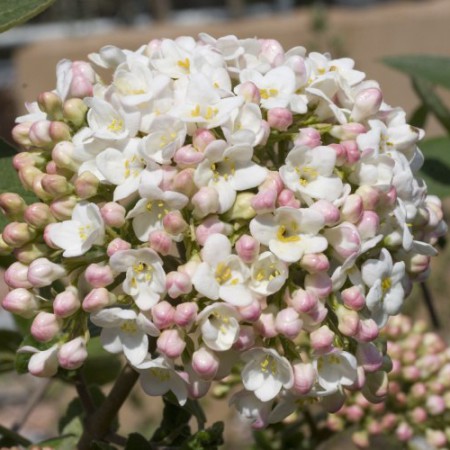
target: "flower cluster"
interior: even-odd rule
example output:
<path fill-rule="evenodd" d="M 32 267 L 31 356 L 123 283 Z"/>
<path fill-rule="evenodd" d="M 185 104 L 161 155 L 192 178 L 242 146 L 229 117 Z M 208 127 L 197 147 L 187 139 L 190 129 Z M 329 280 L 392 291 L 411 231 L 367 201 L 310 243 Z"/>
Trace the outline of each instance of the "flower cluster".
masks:
<path fill-rule="evenodd" d="M 432 332 L 427 332 L 426 325 L 422 322 L 412 323 L 411 319 L 399 315 L 391 320 L 382 334 L 388 339 L 388 351 L 392 358 L 393 368 L 389 375 L 389 389 L 385 402 L 375 405 L 368 402 L 361 393 L 356 393 L 348 398 L 344 407 L 335 415 L 329 416 L 327 426 L 335 431 L 354 426 L 353 440 L 359 448 L 369 448 L 369 437 L 377 434 L 394 435 L 401 442 L 414 444 L 418 448 L 448 448 L 450 440 L 449 420 L 450 416 L 450 394 L 447 390 L 450 386 L 450 350 L 440 336 Z"/>
<path fill-rule="evenodd" d="M 23 185 L 39 198 L 29 206 L 15 193 L 1 195 L 0 205 L 12 221 L 4 230 L 0 244 L 3 253 L 13 251 L 17 261 L 6 271 L 6 281 L 12 289 L 2 302 L 5 309 L 32 319 L 31 334 L 45 349 L 29 346 L 21 350 L 30 353 L 29 372 L 39 376 L 53 376 L 59 367 L 77 369 L 87 357 L 86 342 L 95 330 L 108 353 L 122 353 L 140 374 L 141 384 L 149 395 L 162 395 L 171 390 L 180 403 L 205 394 L 215 379 L 228 388 L 242 382 L 243 389 L 232 396 L 231 403 L 257 427 L 281 420 L 305 400 L 321 399 L 329 410 L 337 410 L 345 399 L 345 389 L 365 389 L 365 395 L 376 402 L 386 394 L 374 381 L 385 380 L 389 362 L 376 338 L 389 317 L 398 313 L 413 281 L 426 278 L 436 239 L 446 231 L 439 200 L 427 194 L 425 184 L 416 174 L 424 158 L 416 145 L 423 132 L 405 123 L 405 111 L 385 104 L 377 82 L 368 81 L 349 58 L 336 59 L 298 47 L 285 51 L 277 41 L 226 37 L 217 39 L 202 33 L 197 41 L 189 37 L 155 40 L 133 52 L 108 45 L 89 57 L 92 63 L 63 60 L 57 67 L 57 90 L 41 94 L 12 132 L 15 139 L 25 150 L 13 159 Z M 92 67 L 97 66 L 112 78 L 103 80 Z"/>

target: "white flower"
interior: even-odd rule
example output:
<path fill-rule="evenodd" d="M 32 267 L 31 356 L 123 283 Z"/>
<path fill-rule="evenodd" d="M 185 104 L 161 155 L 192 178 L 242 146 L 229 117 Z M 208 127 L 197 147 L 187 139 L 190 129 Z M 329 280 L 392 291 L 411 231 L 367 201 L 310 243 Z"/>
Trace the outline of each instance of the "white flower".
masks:
<path fill-rule="evenodd" d="M 302 208 L 298 209 L 287 207 L 281 207 L 276 210 L 274 214 L 265 214 L 255 217 L 250 223 L 250 230 L 252 235 L 263 244 L 268 246 L 271 251 L 280 259 L 287 262 L 296 262 L 305 254 L 322 252 L 326 249 L 328 244 L 325 238 L 317 235 L 324 224 L 323 216 L 318 212 L 311 209 Z"/>
<path fill-rule="evenodd" d="M 208 298 L 214 300 L 221 299 L 235 306 L 245 306 L 250 304 L 253 299 L 252 293 L 248 286 L 248 280 L 250 272 L 247 266 L 242 262 L 238 256 L 231 254 L 231 244 L 227 237 L 221 234 L 214 234 L 209 236 L 201 252 L 202 262 L 197 268 L 192 278 L 193 285 L 198 292 Z"/>
<path fill-rule="evenodd" d="M 253 391 L 255 396 L 261 401 L 266 402 L 271 400 L 276 397 L 282 388 L 289 389 L 293 386 L 293 370 L 291 365 L 287 359 L 279 355 L 276 350 L 263 348 L 254 348 L 247 351 L 242 355 L 242 359 L 247 362 L 241 373 L 244 386 L 248 391 Z"/>
<path fill-rule="evenodd" d="M 174 368 L 173 362 L 163 356 L 161 356 L 154 359 L 147 359 L 135 366 L 140 373 L 140 382 L 143 389 L 149 396 L 161 396 L 165 394 L 169 391 L 173 392 L 181 406 L 186 403 L 188 391 L 187 384 Z"/>
<path fill-rule="evenodd" d="M 332 202 L 341 196 L 343 189 L 343 184 L 340 178 L 333 173 L 335 167 L 336 157 L 336 152 L 331 147 L 321 146 L 312 149 L 305 146 L 296 148 L 290 151 L 286 159 L 286 164 L 280 168 L 280 175 L 286 186 L 298 194 L 307 202 L 311 199 L 324 199 Z"/>
<path fill-rule="evenodd" d="M 267 251 L 259 255 L 257 260 L 252 264 L 251 271 L 251 277 L 250 288 L 254 291 L 265 296 L 271 295 L 280 290 L 283 286 L 288 277 L 288 271 L 287 264 L 280 260 L 271 252 Z"/>
<path fill-rule="evenodd" d="M 112 269 L 117 272 L 126 272 L 126 278 L 122 284 L 124 292 L 132 297 L 139 308 L 144 311 L 150 310 L 159 300 L 162 294 L 165 290 L 165 273 L 162 266 L 162 262 L 156 252 L 149 248 L 135 249 L 119 251 L 112 255 L 109 262 Z"/>
<path fill-rule="evenodd" d="M 218 351 L 224 351 L 229 350 L 239 337 L 239 315 L 233 307 L 227 304 L 221 303 L 215 303 L 205 308 L 197 317 L 197 321 L 202 338 L 206 345 L 213 350 Z"/>
<path fill-rule="evenodd" d="M 172 191 L 164 191 L 151 182 L 146 181 L 150 179 L 152 182 L 153 172 L 146 172 L 141 179 L 143 181 L 139 190 L 141 195 L 144 197 L 139 200 L 131 211 L 128 213 L 127 218 L 132 218 L 133 229 L 137 237 L 143 242 L 147 241 L 153 231 L 164 229 L 162 223 L 164 216 L 173 210 L 180 210 L 185 207 L 189 200 L 186 196 L 180 193 Z"/>
<path fill-rule="evenodd" d="M 145 167 L 145 163 L 138 153 L 139 143 L 139 139 L 130 139 L 122 152 L 113 148 L 108 148 L 100 153 L 96 158 L 96 166 L 105 178 L 105 180 L 117 186 L 114 192 L 113 201 L 121 200 L 137 192 L 139 186 L 141 173 Z"/>
<path fill-rule="evenodd" d="M 102 328 L 100 339 L 103 346 L 108 352 L 115 353 L 123 352 L 132 365 L 138 364 L 144 360 L 148 353 L 148 335 L 155 336 L 159 336 L 159 331 L 153 323 L 145 316 L 141 313 L 137 314 L 134 310 L 115 307 L 101 310 L 95 313 L 91 314 L 90 319 L 94 324 Z"/>
<path fill-rule="evenodd" d="M 233 394 L 229 402 L 229 406 L 233 405 L 238 411 L 241 417 L 251 421 L 253 428 L 260 429 L 267 425 L 269 414 L 272 406 L 272 402 L 264 402 L 260 400 L 251 392 L 243 390 Z"/>
<path fill-rule="evenodd" d="M 389 156 L 384 154 L 378 156 L 373 149 L 368 149 L 363 152 L 360 159 L 351 172 L 348 177 L 349 181 L 357 185 L 386 186 L 390 185 L 393 177 L 393 170 L 395 163 L 393 159 Z"/>
<path fill-rule="evenodd" d="M 363 282 L 370 288 L 366 296 L 366 302 L 367 306 L 371 312 L 373 318 L 381 328 L 385 325 L 389 316 L 397 314 L 402 306 L 405 294 L 402 282 L 405 272 L 405 263 L 400 261 L 393 264 L 392 258 L 389 252 L 383 248 L 378 259 L 370 259 L 363 263 L 361 269 Z"/>
<path fill-rule="evenodd" d="M 97 205 L 93 203 L 81 202 L 75 206 L 72 215 L 72 219 L 59 223 L 53 224 L 48 228 L 49 232 L 49 237 L 53 243 L 64 250 L 63 257 L 71 257 L 83 255 L 94 245 L 102 245 L 104 241 L 104 223 Z"/>
<path fill-rule="evenodd" d="M 312 361 L 317 374 L 317 380 L 320 386 L 325 389 L 328 395 L 340 390 L 344 386 L 350 386 L 357 380 L 357 362 L 355 356 L 347 352 L 338 350 L 320 356 Z"/>
<path fill-rule="evenodd" d="M 219 198 L 219 213 L 222 213 L 230 209 L 236 198 L 236 192 L 253 188 L 262 183 L 266 177 L 267 173 L 267 169 L 255 163 L 251 160 L 253 155 L 253 149 L 249 143 L 239 143 L 230 146 L 226 141 L 220 140 L 215 140 L 206 149 L 204 154 L 205 158 L 198 166 L 194 175 L 194 180 L 198 187 L 207 186 L 213 187 L 218 192 Z"/>

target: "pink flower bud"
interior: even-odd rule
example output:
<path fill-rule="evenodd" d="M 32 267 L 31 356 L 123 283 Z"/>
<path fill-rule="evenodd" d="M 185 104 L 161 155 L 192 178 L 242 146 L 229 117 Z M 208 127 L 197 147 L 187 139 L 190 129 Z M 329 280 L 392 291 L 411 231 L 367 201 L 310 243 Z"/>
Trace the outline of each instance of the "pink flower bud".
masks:
<path fill-rule="evenodd" d="M 359 161 L 360 157 L 361 154 L 356 141 L 354 140 L 349 140 L 345 141 L 342 141 L 341 144 L 343 148 L 345 151 L 347 164 L 352 165 Z"/>
<path fill-rule="evenodd" d="M 72 315 L 80 309 L 81 303 L 79 298 L 77 289 L 72 286 L 68 286 L 66 290 L 57 294 L 53 302 L 53 311 L 56 316 L 64 318 L 68 317 Z"/>
<path fill-rule="evenodd" d="M 294 381 L 293 390 L 300 395 L 304 395 L 308 394 L 311 390 L 315 382 L 316 374 L 313 365 L 310 363 L 297 363 L 293 365 Z"/>
<path fill-rule="evenodd" d="M 174 299 L 182 295 L 185 295 L 191 292 L 192 286 L 191 278 L 187 275 L 181 272 L 176 271 L 172 271 L 167 274 L 166 279 L 166 289 L 169 296 Z"/>
<path fill-rule="evenodd" d="M 259 318 L 256 323 L 256 327 L 259 332 L 263 337 L 267 338 L 271 338 L 277 336 L 278 332 L 277 332 L 275 324 L 275 315 L 273 310 L 266 308 Z"/>
<path fill-rule="evenodd" d="M 228 229 L 225 223 L 219 220 L 218 216 L 213 215 L 207 218 L 202 223 L 198 225 L 195 231 L 197 241 L 199 245 L 203 246 L 210 235 L 218 233 L 227 235 Z"/>
<path fill-rule="evenodd" d="M 279 172 L 275 171 L 269 171 L 265 179 L 258 189 L 261 191 L 264 190 L 275 190 L 277 193 L 278 196 L 282 191 L 284 189 L 284 185 L 279 174 Z"/>
<path fill-rule="evenodd" d="M 30 140 L 34 146 L 38 147 L 42 147 L 44 148 L 49 146 L 54 142 L 50 135 L 50 127 L 53 122 L 46 120 L 38 120 L 31 125 L 29 132 L 29 136 Z"/>
<path fill-rule="evenodd" d="M 356 311 L 350 310 L 342 306 L 338 306 L 335 312 L 338 318 L 338 328 L 341 333 L 347 336 L 355 336 L 358 332 L 360 328 L 360 321 L 358 313 Z"/>
<path fill-rule="evenodd" d="M 354 140 L 358 135 L 366 132 L 365 126 L 359 123 L 352 122 L 342 125 L 336 125 L 331 128 L 330 133 L 333 137 L 337 138 L 342 141 L 349 140 Z"/>
<path fill-rule="evenodd" d="M 35 259 L 43 257 L 48 256 L 49 250 L 47 245 L 43 244 L 29 243 L 31 244 L 27 244 L 20 248 L 14 249 L 13 253 L 15 258 L 20 262 L 24 264 L 31 264 Z"/>
<path fill-rule="evenodd" d="M 332 291 L 332 282 L 330 277 L 327 273 L 323 272 L 316 272 L 318 273 L 307 274 L 305 277 L 305 282 L 304 284 L 307 291 L 315 293 L 319 298 L 324 298 L 328 296 Z"/>
<path fill-rule="evenodd" d="M 310 335 L 311 346 L 313 350 L 317 353 L 321 353 L 321 354 L 330 352 L 332 350 L 335 333 L 331 331 L 327 325 L 323 325 L 323 326 L 311 332 Z"/>
<path fill-rule="evenodd" d="M 315 254 L 311 253 L 303 256 L 299 263 L 302 269 L 306 270 L 310 273 L 314 273 L 323 272 L 328 270 L 330 266 L 328 258 L 323 253 L 319 253 Z"/>
<path fill-rule="evenodd" d="M 336 153 L 336 166 L 340 167 L 341 166 L 346 162 L 346 158 L 347 156 L 346 151 L 343 145 L 339 144 L 330 144 L 330 146 Z"/>
<path fill-rule="evenodd" d="M 41 184 L 46 193 L 47 193 L 53 198 L 57 198 L 65 196 L 71 194 L 73 190 L 72 186 L 67 180 L 64 176 L 53 174 L 55 175 L 45 174 L 41 180 Z"/>
<path fill-rule="evenodd" d="M 22 288 L 17 288 L 10 291 L 3 299 L 1 304 L 4 309 L 12 313 L 26 318 L 30 318 L 34 316 L 39 307 L 39 303 L 36 298 L 34 294 L 26 289 Z"/>
<path fill-rule="evenodd" d="M 184 232 L 188 228 L 188 224 L 184 219 L 180 211 L 171 211 L 163 217 L 163 225 L 166 232 L 171 235 L 174 236 L 178 235 Z"/>
<path fill-rule="evenodd" d="M 292 113 L 289 109 L 280 107 L 275 107 L 268 110 L 267 115 L 267 120 L 270 126 L 275 129 L 281 131 L 285 131 L 292 125 L 293 121 L 293 117 Z"/>
<path fill-rule="evenodd" d="M 405 380 L 412 381 L 416 381 L 420 379 L 421 373 L 419 368 L 414 366 L 410 366 L 408 367 L 404 367 L 402 371 L 402 374 L 405 379 Z"/>
<path fill-rule="evenodd" d="M 151 248 L 162 255 L 167 255 L 171 252 L 173 243 L 171 238 L 165 231 L 161 230 L 156 230 L 151 233 L 149 237 L 149 243 Z"/>
<path fill-rule="evenodd" d="M 361 245 L 361 240 L 357 228 L 352 224 L 348 222 L 343 222 L 335 227 L 325 230 L 325 236 L 333 249 L 338 260 L 343 262 L 349 257 L 358 253 Z"/>
<path fill-rule="evenodd" d="M 18 171 L 18 175 L 21 182 L 24 187 L 28 190 L 33 190 L 33 186 L 36 179 L 42 178 L 43 172 L 39 169 L 33 166 L 24 166 Z"/>
<path fill-rule="evenodd" d="M 38 173 L 37 172 L 33 178 L 33 179 L 31 188 L 35 195 L 42 200 L 47 202 L 54 198 L 53 197 L 53 196 L 46 191 L 43 187 L 42 182 L 43 179 L 45 174 L 42 172 Z M 22 170 L 20 174 L 19 172 L 19 178 L 20 176 L 23 171 Z"/>
<path fill-rule="evenodd" d="M 204 158 L 204 154 L 200 152 L 192 145 L 188 144 L 178 149 L 175 154 L 173 159 L 177 165 L 181 168 L 189 167 L 198 165 Z"/>
<path fill-rule="evenodd" d="M 383 100 L 383 97 L 380 89 L 373 87 L 375 88 L 370 88 L 361 90 L 355 97 L 354 101 L 354 105 L 351 114 L 352 118 L 357 122 L 364 120 L 376 114 L 380 107 Z"/>
<path fill-rule="evenodd" d="M 102 309 L 115 303 L 116 299 L 115 295 L 111 293 L 106 289 L 102 287 L 93 289 L 83 300 L 82 305 L 82 309 L 87 312 L 96 312 Z"/>
<path fill-rule="evenodd" d="M 292 297 L 289 302 L 292 307 L 299 313 L 308 313 L 312 311 L 316 306 L 318 302 L 318 298 L 316 294 L 312 292 L 303 290 L 304 289 L 299 289 L 293 292 Z"/>
<path fill-rule="evenodd" d="M 362 449 L 366 448 L 370 448 L 370 443 L 368 433 L 367 431 L 356 431 L 354 432 L 353 432 L 351 437 L 352 441 L 357 447 Z"/>
<path fill-rule="evenodd" d="M 186 302 L 180 304 L 176 306 L 174 318 L 175 323 L 179 326 L 183 327 L 187 327 L 191 324 L 196 320 L 198 308 L 197 304 L 190 302 Z"/>
<path fill-rule="evenodd" d="M 19 195 L 15 193 L 8 192 L 0 194 L 0 208 L 1 212 L 5 215 L 11 220 L 16 220 L 20 221 L 27 206 L 23 198 Z"/>
<path fill-rule="evenodd" d="M 410 413 L 411 417 L 413 421 L 420 424 L 425 422 L 427 420 L 428 416 L 426 411 L 424 408 L 417 406 Z"/>
<path fill-rule="evenodd" d="M 261 190 L 252 198 L 251 203 L 252 208 L 259 214 L 273 211 L 276 208 L 277 194 L 276 190 L 272 189 L 265 189 Z"/>
<path fill-rule="evenodd" d="M 50 136 L 52 140 L 52 144 L 62 141 L 67 141 L 71 140 L 71 134 L 69 126 L 63 122 L 59 121 L 52 121 L 50 125 L 49 130 Z"/>
<path fill-rule="evenodd" d="M 443 397 L 439 395 L 431 395 L 427 398 L 426 403 L 426 408 L 430 415 L 437 416 L 437 415 L 441 415 L 446 409 L 446 407 L 445 402 Z"/>
<path fill-rule="evenodd" d="M 11 222 L 5 226 L 2 235 L 4 242 L 11 247 L 16 248 L 21 247 L 27 243 L 33 240 L 36 236 L 36 232 L 26 223 L 15 222 Z"/>
<path fill-rule="evenodd" d="M 259 254 L 260 248 L 260 243 L 256 239 L 249 235 L 244 234 L 236 241 L 235 248 L 237 253 L 243 262 L 250 264 L 256 259 Z"/>
<path fill-rule="evenodd" d="M 62 221 L 71 219 L 73 210 L 76 205 L 77 205 L 78 201 L 75 196 L 66 196 L 68 197 L 63 197 L 59 199 L 54 200 L 50 205 L 50 209 L 54 217 L 58 220 Z"/>
<path fill-rule="evenodd" d="M 46 312 L 39 312 L 34 319 L 31 325 L 30 331 L 32 336 L 37 340 L 41 342 L 47 342 L 51 340 L 60 332 L 62 325 L 62 320 L 54 314 Z"/>
<path fill-rule="evenodd" d="M 85 278 L 88 283 L 95 288 L 106 287 L 114 281 L 114 276 L 112 270 L 109 265 L 103 265 L 94 263 L 89 265 L 86 269 L 85 274 Z"/>
<path fill-rule="evenodd" d="M 295 208 L 299 208 L 300 206 L 300 202 L 299 200 L 295 198 L 295 196 L 294 192 L 288 189 L 283 189 L 280 193 L 278 197 L 278 202 L 279 206 L 285 206 Z"/>
<path fill-rule="evenodd" d="M 202 346 L 192 354 L 192 367 L 199 377 L 205 380 L 209 380 L 213 379 L 217 372 L 219 365 L 219 359 L 214 352 L 206 347 Z"/>
<path fill-rule="evenodd" d="M 249 192 L 239 192 L 236 197 L 235 201 L 231 208 L 226 212 L 224 216 L 224 220 L 230 223 L 234 221 L 243 219 L 248 221 L 254 217 L 256 213 L 252 206 L 252 201 L 256 194 Z"/>
<path fill-rule="evenodd" d="M 359 364 L 363 367 L 366 372 L 375 372 L 378 370 L 380 370 L 383 364 L 383 355 L 377 348 L 373 343 L 360 343 L 357 348 L 356 356 Z"/>
<path fill-rule="evenodd" d="M 181 335 L 180 331 L 176 329 L 167 329 L 163 330 L 157 340 L 156 346 L 158 351 L 164 354 L 170 358 L 176 358 L 180 356 L 186 346 L 186 342 Z"/>
<path fill-rule="evenodd" d="M 275 323 L 275 329 L 280 333 L 284 335 L 290 339 L 294 339 L 300 332 L 302 328 L 303 323 L 298 314 L 292 307 L 288 307 L 279 311 L 276 316 Z"/>
<path fill-rule="evenodd" d="M 203 128 L 198 128 L 194 133 L 192 137 L 192 141 L 193 145 L 198 151 L 203 153 L 207 146 L 212 142 L 216 140 L 215 136 L 214 135 L 210 130 Z"/>
<path fill-rule="evenodd" d="M 65 343 L 59 348 L 58 353 L 58 357 L 59 365 L 64 368 L 68 370 L 74 370 L 82 366 L 88 355 L 85 341 L 82 337 L 78 337 Z"/>
<path fill-rule="evenodd" d="M 316 202 L 309 207 L 321 213 L 324 217 L 325 225 L 330 226 L 334 225 L 340 221 L 340 213 L 339 209 L 330 202 L 326 200 L 321 199 Z"/>
<path fill-rule="evenodd" d="M 47 204 L 43 203 L 33 203 L 26 208 L 24 214 L 24 220 L 30 225 L 37 229 L 43 229 L 50 223 L 55 222 L 55 219 L 52 214 L 50 208 Z"/>
<path fill-rule="evenodd" d="M 153 322 L 157 328 L 162 329 L 167 328 L 173 325 L 175 316 L 175 308 L 168 302 L 164 300 L 157 303 L 151 310 L 152 314 Z"/>
<path fill-rule="evenodd" d="M 355 223 L 359 221 L 363 212 L 363 203 L 362 199 L 359 195 L 355 194 L 351 194 L 345 199 L 344 203 L 341 208 L 341 216 L 343 221 L 347 221 L 351 223 Z"/>
<path fill-rule="evenodd" d="M 377 213 L 370 211 L 364 211 L 358 223 L 357 224 L 357 228 L 360 235 L 363 240 L 366 240 L 374 237 L 378 233 L 380 224 L 380 219 Z"/>
<path fill-rule="evenodd" d="M 448 442 L 447 436 L 445 432 L 441 430 L 428 428 L 425 431 L 426 439 L 429 444 L 435 448 L 447 448 Z"/>
<path fill-rule="evenodd" d="M 76 127 L 81 127 L 84 123 L 86 115 L 88 109 L 84 101 L 80 98 L 72 98 L 66 100 L 63 105 L 63 115 L 65 119 Z"/>
<path fill-rule="evenodd" d="M 7 285 L 12 288 L 21 288 L 28 289 L 34 287 L 28 280 L 28 272 L 29 266 L 19 262 L 15 262 L 9 266 L 4 275 L 4 279 Z"/>
<path fill-rule="evenodd" d="M 237 350 L 241 352 L 249 349 L 255 346 L 255 332 L 253 327 L 248 325 L 241 325 L 239 331 L 239 335 L 237 341 L 233 345 L 233 349 Z"/>
<path fill-rule="evenodd" d="M 241 84 L 236 88 L 237 94 L 241 97 L 243 97 L 246 103 L 252 103 L 259 104 L 261 99 L 260 92 L 258 88 L 254 83 L 250 81 L 246 81 Z"/>
<path fill-rule="evenodd" d="M 352 286 L 346 289 L 341 292 L 341 296 L 345 306 L 350 309 L 357 311 L 361 310 L 365 305 L 365 298 L 361 290 L 358 286 Z"/>
<path fill-rule="evenodd" d="M 97 193 L 100 182 L 98 178 L 92 173 L 88 171 L 85 171 L 78 176 L 75 181 L 74 185 L 76 194 L 82 199 L 86 199 L 95 196 Z"/>
<path fill-rule="evenodd" d="M 352 423 L 358 423 L 364 416 L 364 412 L 362 408 L 357 405 L 350 405 L 347 409 L 346 407 L 345 413 L 347 420 Z"/>
<path fill-rule="evenodd" d="M 32 167 L 34 166 L 38 167 L 42 167 L 47 163 L 47 158 L 43 156 L 40 152 L 20 152 L 15 154 L 13 158 L 13 166 L 18 172 L 26 167 Z"/>
<path fill-rule="evenodd" d="M 18 124 L 13 127 L 12 132 L 12 137 L 16 143 L 22 147 L 26 148 L 32 145 L 31 139 L 30 141 L 29 135 L 30 129 L 33 123 L 34 122 L 24 122 Z"/>
<path fill-rule="evenodd" d="M 295 146 L 306 146 L 312 149 L 321 145 L 322 144 L 320 132 L 314 128 L 305 127 L 307 128 L 301 128 L 299 133 L 294 142 Z"/>
<path fill-rule="evenodd" d="M 400 440 L 400 441 L 405 442 L 409 441 L 412 437 L 414 433 L 412 427 L 411 429 L 410 425 L 405 422 L 401 422 L 403 423 L 400 423 L 395 432 L 396 437 Z"/>
<path fill-rule="evenodd" d="M 367 185 L 363 185 L 358 188 L 355 193 L 362 197 L 364 210 L 368 210 L 375 211 L 380 201 L 380 194 L 379 190 L 375 187 Z"/>
<path fill-rule="evenodd" d="M 28 370 L 31 374 L 35 376 L 48 378 L 54 376 L 57 372 L 58 367 L 57 352 L 57 346 L 55 345 L 44 351 L 36 351 L 31 357 L 28 363 Z"/>
<path fill-rule="evenodd" d="M 178 170 L 176 167 L 164 165 L 165 166 L 161 166 L 162 174 L 162 180 L 159 185 L 159 188 L 164 191 L 169 190 L 174 190 L 172 186 L 174 179 L 178 172 Z M 186 169 L 190 171 L 194 169 Z"/>
<path fill-rule="evenodd" d="M 243 319 L 243 320 L 251 322 L 254 322 L 258 320 L 261 314 L 262 308 L 260 302 L 256 299 L 255 299 L 248 305 L 243 307 L 239 307 L 238 309 L 239 313 Z"/>
<path fill-rule="evenodd" d="M 118 203 L 114 202 L 108 202 L 101 207 L 100 210 L 101 215 L 104 221 L 106 226 L 110 226 L 112 227 L 119 228 L 123 226 L 125 222 L 126 211 L 124 207 Z"/>
<path fill-rule="evenodd" d="M 27 277 L 29 282 L 35 287 L 42 287 L 51 285 L 55 281 L 65 276 L 66 272 L 62 265 L 56 264 L 52 262 L 46 258 L 38 258 L 30 264 L 28 271 Z"/>
<path fill-rule="evenodd" d="M 182 170 L 176 174 L 172 181 L 172 190 L 182 193 L 190 198 L 197 190 L 196 186 L 193 179 L 194 173 L 194 169 L 191 168 L 187 168 Z"/>
<path fill-rule="evenodd" d="M 194 207 L 193 213 L 195 217 L 200 218 L 206 217 L 210 214 L 218 212 L 219 206 L 219 197 L 217 192 L 215 188 L 209 187 L 201 187 L 193 196 L 191 200 L 192 204 Z"/>
<path fill-rule="evenodd" d="M 260 56 L 266 59 L 272 66 L 276 66 L 282 63 L 284 59 L 284 52 L 283 48 L 280 43 L 276 40 L 272 39 L 259 39 L 261 46 L 261 52 Z"/>
<path fill-rule="evenodd" d="M 376 323 L 373 319 L 364 319 L 360 321 L 358 331 L 356 335 L 356 339 L 362 342 L 370 342 L 374 340 L 378 337 L 379 333 L 378 327 Z"/>
<path fill-rule="evenodd" d="M 427 271 L 430 265 L 431 259 L 429 256 L 417 254 L 412 255 L 408 254 L 405 260 L 405 267 L 407 271 L 412 274 L 419 274 L 423 272 Z"/>
<path fill-rule="evenodd" d="M 124 240 L 120 238 L 115 238 L 108 244 L 107 249 L 107 255 L 110 257 L 115 253 L 119 251 L 127 250 L 131 248 L 131 244 Z"/>

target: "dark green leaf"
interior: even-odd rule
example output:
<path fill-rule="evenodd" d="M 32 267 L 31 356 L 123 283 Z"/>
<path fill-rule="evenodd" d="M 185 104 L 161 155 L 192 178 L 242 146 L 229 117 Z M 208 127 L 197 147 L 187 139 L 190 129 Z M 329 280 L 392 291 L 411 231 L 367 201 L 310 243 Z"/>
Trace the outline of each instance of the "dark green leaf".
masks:
<path fill-rule="evenodd" d="M 200 429 L 204 428 L 206 421 L 207 420 L 204 412 L 203 409 L 200 404 L 197 400 L 188 399 L 183 407 L 186 410 L 193 416 L 196 418 L 198 424 L 198 428 Z"/>
<path fill-rule="evenodd" d="M 48 447 L 60 449 L 64 445 L 64 441 L 66 440 L 70 440 L 70 442 L 74 442 L 74 435 L 72 434 L 66 434 L 68 435 L 63 435 L 45 440 L 38 443 L 36 444 L 40 447 Z"/>
<path fill-rule="evenodd" d="M 404 55 L 402 56 L 396 56 L 386 57 L 382 60 L 391 67 L 401 71 L 406 74 L 412 77 L 419 77 L 424 79 L 433 84 L 440 85 L 450 90 L 450 57 L 431 55 Z"/>
<path fill-rule="evenodd" d="M 48 8 L 56 0 L 2 0 L 0 12 L 0 33 L 25 22 Z"/>
<path fill-rule="evenodd" d="M 432 112 L 449 134 L 450 132 L 450 112 L 438 96 L 434 91 L 432 85 L 428 81 L 418 78 L 413 78 L 413 87 L 415 91 L 427 109 Z"/>
<path fill-rule="evenodd" d="M 409 124 L 415 127 L 420 128 L 425 128 L 426 123 L 428 116 L 429 111 L 427 107 L 426 106 L 422 104 L 414 111 L 408 121 Z"/>
<path fill-rule="evenodd" d="M 450 137 L 442 137 L 426 140 L 420 143 L 420 147 L 425 157 L 425 161 L 420 173 L 428 185 L 428 192 L 441 197 L 450 196 Z"/>
<path fill-rule="evenodd" d="M 0 330 L 0 352 L 14 353 L 15 354 L 22 341 L 23 337 L 19 332 L 10 330 Z"/>
<path fill-rule="evenodd" d="M 143 436 L 137 433 L 133 433 L 128 436 L 127 442 L 125 448 L 125 450 L 152 450 L 153 447 L 151 445 L 147 439 Z"/>
<path fill-rule="evenodd" d="M 215 450 L 224 443 L 223 436 L 224 426 L 223 422 L 216 422 L 210 427 L 204 430 L 200 430 L 192 436 L 182 445 L 181 450 Z"/>
<path fill-rule="evenodd" d="M 20 435 L 16 432 L 9 429 L 1 425 L 0 426 L 0 436 L 2 437 L 1 442 L 2 440 L 2 445 L 17 445 L 27 446 L 31 444 L 31 442 L 27 439 Z M 6 442 L 9 442 L 9 444 L 6 444 Z"/>
<path fill-rule="evenodd" d="M 105 442 L 99 441 L 93 441 L 90 446 L 90 450 L 117 450 L 117 447 L 115 447 Z"/>
<path fill-rule="evenodd" d="M 0 156 L 1 158 L 14 156 L 17 152 L 17 150 L 11 145 L 6 141 L 4 139 L 0 138 Z"/>

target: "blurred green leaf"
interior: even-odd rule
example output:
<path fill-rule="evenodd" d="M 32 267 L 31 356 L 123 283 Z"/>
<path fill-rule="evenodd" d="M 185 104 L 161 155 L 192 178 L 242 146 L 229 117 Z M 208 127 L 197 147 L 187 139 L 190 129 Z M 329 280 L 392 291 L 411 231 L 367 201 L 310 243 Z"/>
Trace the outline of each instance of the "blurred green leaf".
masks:
<path fill-rule="evenodd" d="M 0 424 L 0 445 L 5 446 L 10 446 L 17 445 L 28 446 L 32 443 L 30 441 L 16 432 L 8 429 Z"/>
<path fill-rule="evenodd" d="M 49 7 L 56 0 L 1 0 L 0 19 L 0 33 L 13 27 L 23 23 L 40 13 Z"/>
<path fill-rule="evenodd" d="M 137 433 L 133 433 L 128 436 L 127 442 L 125 448 L 125 450 L 152 450 L 153 447 L 151 445 L 147 439 L 143 436 Z"/>
<path fill-rule="evenodd" d="M 224 426 L 223 422 L 215 422 L 212 426 L 204 430 L 200 430 L 188 439 L 181 447 L 182 450 L 215 450 L 224 443 L 223 436 Z"/>
<path fill-rule="evenodd" d="M 105 442 L 99 441 L 93 441 L 90 446 L 90 450 L 117 450 L 117 447 L 111 445 Z"/>
<path fill-rule="evenodd" d="M 421 100 L 426 109 L 433 113 L 438 120 L 447 131 L 450 134 L 450 111 L 436 94 L 433 88 L 432 84 L 425 80 L 415 77 L 412 79 L 413 83 L 413 87 L 415 91 Z"/>
<path fill-rule="evenodd" d="M 5 372 L 15 370 L 15 355 L 18 348 L 22 340 L 21 334 L 15 331 L 9 330 L 0 330 L 0 372 Z"/>
<path fill-rule="evenodd" d="M 420 173 L 428 185 L 428 192 L 442 198 L 450 195 L 450 137 L 441 137 L 437 138 L 429 139 L 420 143 L 420 147 L 425 157 L 425 161 Z"/>
<path fill-rule="evenodd" d="M 426 123 L 428 116 L 429 111 L 426 105 L 422 104 L 413 112 L 411 116 L 408 120 L 408 123 L 413 126 L 419 128 L 425 128 Z"/>
<path fill-rule="evenodd" d="M 432 55 L 404 55 L 402 56 L 392 56 L 383 58 L 384 63 L 393 68 L 401 71 L 409 76 L 422 78 L 433 84 L 440 85 L 450 90 L 450 58 L 448 57 Z"/>

